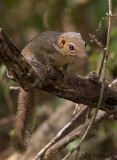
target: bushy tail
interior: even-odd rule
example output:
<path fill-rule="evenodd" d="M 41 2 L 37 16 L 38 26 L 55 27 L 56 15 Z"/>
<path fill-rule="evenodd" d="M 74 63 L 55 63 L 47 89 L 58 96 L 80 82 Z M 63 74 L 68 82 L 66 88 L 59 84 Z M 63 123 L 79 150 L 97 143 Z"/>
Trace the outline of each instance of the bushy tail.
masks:
<path fill-rule="evenodd" d="M 24 152 L 25 151 L 27 147 L 28 141 L 29 140 L 32 133 L 33 127 L 33 122 L 36 103 L 35 92 L 30 92 L 32 93 L 27 92 L 22 89 L 20 91 L 18 102 L 18 111 L 16 117 L 14 128 L 14 132 L 12 136 L 12 143 L 15 149 L 20 152 Z"/>

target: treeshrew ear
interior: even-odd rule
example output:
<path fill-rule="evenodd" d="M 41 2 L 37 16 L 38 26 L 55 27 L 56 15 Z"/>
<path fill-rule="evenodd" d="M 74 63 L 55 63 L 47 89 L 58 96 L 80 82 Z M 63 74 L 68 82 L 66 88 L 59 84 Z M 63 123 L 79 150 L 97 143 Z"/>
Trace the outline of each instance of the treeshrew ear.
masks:
<path fill-rule="evenodd" d="M 66 37 L 62 36 L 61 36 L 58 43 L 60 48 L 64 48 L 64 46 L 66 41 Z"/>

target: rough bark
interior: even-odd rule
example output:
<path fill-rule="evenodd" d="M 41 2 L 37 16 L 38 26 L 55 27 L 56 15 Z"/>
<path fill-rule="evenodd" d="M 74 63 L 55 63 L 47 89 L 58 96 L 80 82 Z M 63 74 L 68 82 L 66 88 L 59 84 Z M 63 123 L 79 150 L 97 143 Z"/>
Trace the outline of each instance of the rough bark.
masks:
<path fill-rule="evenodd" d="M 20 52 L 13 44 L 8 38 L 1 28 L 0 33 L 0 61 L 5 64 L 17 83 L 23 88 L 27 91 L 31 92 L 32 90 L 37 89 L 43 90 L 48 92 L 59 97 L 61 97 L 65 99 L 70 100 L 77 103 L 88 105 L 92 107 L 96 107 L 99 99 L 101 84 L 103 84 L 99 81 L 94 81 L 88 78 L 84 78 L 79 76 L 77 76 L 70 74 L 67 75 L 67 79 L 64 79 L 62 72 L 57 70 L 54 73 L 53 70 L 48 66 L 44 65 L 41 63 L 36 64 L 32 62 L 32 66 L 30 66 L 23 56 L 20 53 Z M 106 85 L 104 90 L 104 94 L 102 102 L 101 109 L 102 109 L 109 113 L 115 113 L 117 109 L 116 104 L 117 106 L 117 92 L 110 88 Z"/>

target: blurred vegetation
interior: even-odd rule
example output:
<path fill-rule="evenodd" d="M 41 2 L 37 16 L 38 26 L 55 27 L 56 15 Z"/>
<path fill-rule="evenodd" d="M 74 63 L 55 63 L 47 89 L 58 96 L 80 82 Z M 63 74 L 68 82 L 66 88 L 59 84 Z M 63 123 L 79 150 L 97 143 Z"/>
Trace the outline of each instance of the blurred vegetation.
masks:
<path fill-rule="evenodd" d="M 106 42 L 107 26 L 107 21 L 106 14 L 108 11 L 108 5 L 107 0 L 0 0 L 0 26 L 7 34 L 12 40 L 20 50 L 36 35 L 41 32 L 46 30 L 69 31 L 73 31 L 80 32 L 87 43 L 87 51 L 89 55 L 89 60 L 87 64 L 80 65 L 77 69 L 78 72 L 83 72 L 83 75 L 87 75 L 90 71 L 97 71 L 103 54 L 103 49 L 96 44 L 95 42 L 91 42 L 91 38 L 88 33 L 95 34 L 97 39 L 105 46 Z M 7 78 L 6 73 L 6 67 L 0 63 L 0 117 L 1 119 L 15 114 L 17 106 L 17 96 L 19 91 L 10 91 L 9 87 L 15 83 Z M 107 79 L 110 81 L 117 77 L 117 24 L 117 20 L 113 16 L 112 21 L 111 41 L 109 51 L 108 71 L 108 75 Z M 53 98 L 52 96 L 52 101 L 50 103 L 50 98 L 48 100 L 47 95 L 45 102 L 42 97 L 42 103 L 46 104 L 46 112 L 42 110 L 38 109 L 37 114 L 41 119 L 39 123 L 43 121 L 48 118 L 55 109 L 60 105 L 63 100 L 56 98 L 58 97 Z M 13 122 L 7 124 L 1 127 L 0 134 L 0 152 L 1 152 L 8 148 L 10 140 L 9 134 L 13 127 Z M 117 123 L 113 120 L 106 120 L 100 124 L 94 129 L 99 133 L 105 134 L 111 129 L 115 134 L 117 130 Z M 112 150 L 117 149 L 117 138 L 116 134 L 110 140 L 105 143 L 108 147 L 108 150 Z M 117 15 L 117 0 L 113 0 L 113 14 Z M 98 146 L 98 149 L 100 152 L 105 150 L 103 143 L 102 145 Z M 99 26 L 99 23 L 102 18 L 106 18 L 101 22 L 101 28 L 97 33 L 96 30 Z M 67 147 L 67 151 L 68 150 L 77 143 L 76 141 L 71 144 L 72 145 Z M 89 145 L 88 140 L 84 147 L 86 148 Z M 50 106 L 53 108 L 47 106 L 48 101 Z M 92 135 L 94 131 L 93 129 Z M 89 139 L 92 137 L 88 137 Z"/>

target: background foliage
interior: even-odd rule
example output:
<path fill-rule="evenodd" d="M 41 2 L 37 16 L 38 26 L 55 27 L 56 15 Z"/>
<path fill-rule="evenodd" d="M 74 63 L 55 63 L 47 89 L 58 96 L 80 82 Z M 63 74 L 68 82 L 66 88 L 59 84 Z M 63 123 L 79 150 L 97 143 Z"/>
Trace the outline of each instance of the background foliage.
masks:
<path fill-rule="evenodd" d="M 108 12 L 108 5 L 107 0 L 0 0 L 0 26 L 7 34 L 12 40 L 20 50 L 36 35 L 41 32 L 46 30 L 67 31 L 73 31 L 80 32 L 83 38 L 87 43 L 87 51 L 89 55 L 89 60 L 86 64 L 78 60 L 70 66 L 69 70 L 76 74 L 86 75 L 93 70 L 97 71 L 100 63 L 103 51 L 102 47 L 98 46 L 91 38 L 88 33 L 95 34 L 97 39 L 104 46 L 106 42 L 107 26 L 107 21 L 106 12 Z M 17 106 L 17 99 L 18 91 L 10 91 L 9 87 L 15 83 L 8 79 L 6 75 L 6 67 L 0 63 L 0 129 L 0 155 L 4 155 L 4 151 L 10 147 L 10 135 L 13 128 L 13 123 L 14 119 L 6 123 L 2 123 L 4 119 L 15 115 Z M 40 99 L 43 99 L 39 102 L 39 106 L 45 106 L 43 107 L 38 107 L 37 112 L 37 116 L 40 120 L 35 123 L 37 126 L 47 119 L 56 109 L 62 102 L 63 100 L 49 95 L 44 93 Z M 117 20 L 114 16 L 112 22 L 112 27 L 110 49 L 110 57 L 108 63 L 108 81 L 112 81 L 113 79 L 117 77 Z M 117 131 L 117 125 L 115 121 L 111 119 L 106 120 L 95 128 L 89 136 L 84 144 L 83 148 L 87 148 L 89 144 L 88 140 L 92 138 L 95 134 L 100 135 L 105 134 L 111 130 L 114 133 Z M 109 139 L 96 148 L 99 152 L 105 151 L 105 144 L 108 151 L 115 150 L 117 149 L 117 138 L 116 133 L 114 136 Z M 113 14 L 117 15 L 117 0 L 113 0 Z M 102 19 L 101 28 L 97 33 L 95 29 L 98 29 L 99 25 L 101 19 Z M 77 143 L 73 142 L 72 144 L 68 146 L 68 150 Z"/>

